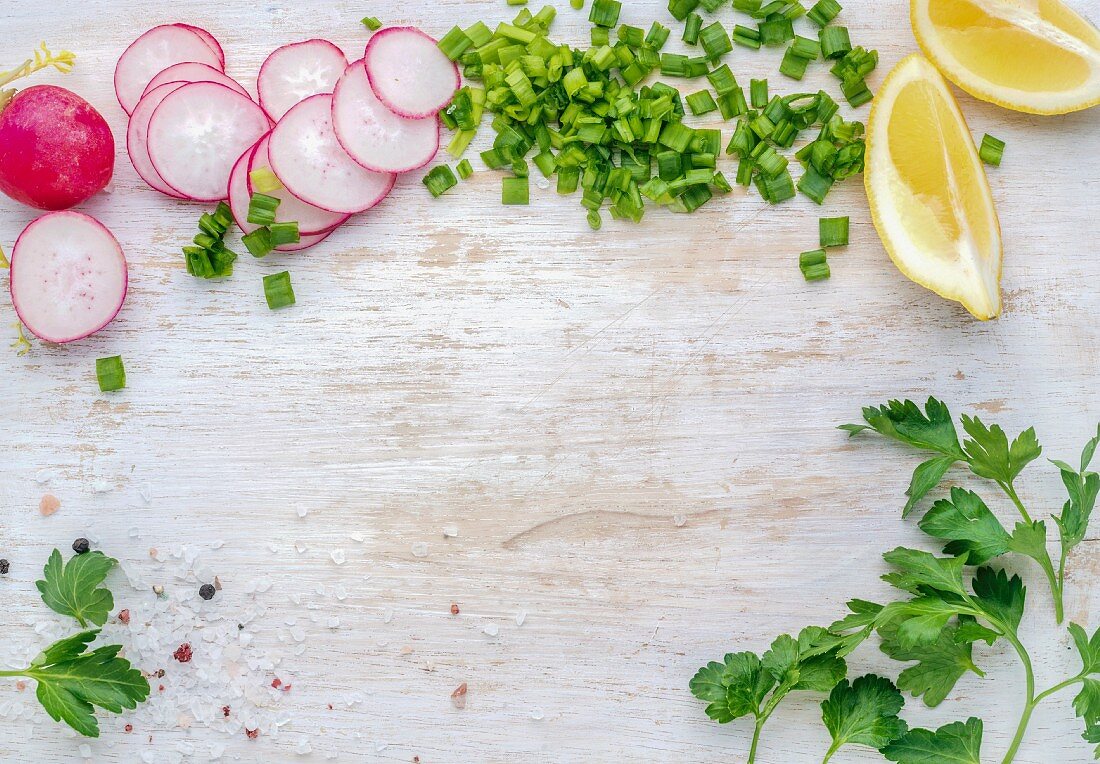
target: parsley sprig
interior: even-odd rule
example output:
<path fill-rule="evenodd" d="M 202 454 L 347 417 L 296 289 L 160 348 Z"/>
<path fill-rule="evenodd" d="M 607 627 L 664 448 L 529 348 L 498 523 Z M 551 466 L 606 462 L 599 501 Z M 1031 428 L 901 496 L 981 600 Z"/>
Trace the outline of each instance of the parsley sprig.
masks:
<path fill-rule="evenodd" d="M 121 645 L 106 645 L 88 649 L 101 631 L 97 628 L 86 630 L 60 640 L 47 648 L 25 669 L 0 672 L 0 677 L 20 677 L 34 680 L 37 684 L 36 697 L 54 721 L 63 721 L 85 737 L 99 737 L 99 726 L 93 710 L 97 707 L 116 714 L 135 707 L 148 698 L 150 688 L 145 676 L 120 654 Z M 109 590 L 100 586 L 117 561 L 98 552 L 76 555 L 64 564 L 60 551 L 54 549 L 44 569 L 44 579 L 36 583 L 44 601 L 53 611 L 75 618 L 83 628 L 89 622 L 101 627 L 113 606 L 113 598 Z"/>

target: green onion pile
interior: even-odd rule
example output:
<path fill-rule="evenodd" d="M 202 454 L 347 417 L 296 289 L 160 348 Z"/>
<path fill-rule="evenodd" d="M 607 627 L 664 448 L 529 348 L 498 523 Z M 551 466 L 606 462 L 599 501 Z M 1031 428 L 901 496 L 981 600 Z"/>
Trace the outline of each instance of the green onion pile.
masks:
<path fill-rule="evenodd" d="M 262 258 L 274 251 L 275 247 L 300 242 L 300 236 L 298 222 L 275 223 L 276 211 L 281 202 L 279 198 L 256 192 L 250 198 L 247 222 L 259 226 L 256 230 L 242 237 L 242 243 L 255 258 Z"/>
<path fill-rule="evenodd" d="M 198 226 L 201 232 L 193 238 L 193 246 L 187 246 L 183 248 L 188 273 L 194 276 L 207 279 L 231 276 L 237 255 L 226 247 L 223 241 L 229 227 L 234 222 L 231 210 L 227 204 L 221 201 L 213 213 L 205 213 L 201 216 Z"/>
<path fill-rule="evenodd" d="M 721 130 L 692 128 L 683 122 L 686 110 L 696 117 L 718 111 L 724 120 L 738 119 L 725 152 L 739 159 L 735 183 L 754 186 L 773 205 L 794 197 L 797 189 L 820 205 L 834 183 L 862 172 L 864 160 L 863 125 L 840 118 L 837 104 L 827 92 L 769 95 L 767 80 L 752 80 L 749 101 L 724 57 L 738 45 L 754 48 L 789 44 L 779 72 L 799 81 L 815 60 L 830 62 L 848 104 L 857 107 L 873 98 L 864 78 L 877 66 L 877 52 L 852 47 L 847 28 L 830 25 L 842 9 L 836 0 L 821 0 L 810 8 L 784 0 L 732 0 L 733 8 L 754 18 L 756 26 L 736 25 L 730 34 L 720 21 L 709 22 L 702 16 L 729 6 L 731 0 L 669 0 L 669 13 L 683 24 L 682 40 L 702 49 L 697 56 L 661 52 L 672 31 L 656 21 L 647 29 L 618 23 L 622 4 L 616 0 L 595 0 L 590 7 L 591 47 L 580 49 L 552 42 L 547 35 L 557 11 L 548 6 L 533 14 L 525 7 L 511 23 L 500 23 L 493 31 L 481 21 L 465 29 L 454 27 L 438 44 L 450 59 L 461 62 L 467 81 L 441 116 L 454 135 L 447 149 L 456 159 L 463 156 L 488 111 L 495 136 L 492 148 L 480 155 L 486 166 L 509 173 L 502 186 L 503 204 L 528 204 L 530 163 L 546 178 L 556 178 L 558 194 L 580 193 L 592 229 L 601 228 L 604 205 L 615 219 L 641 220 L 647 199 L 677 212 L 691 212 L 733 187 L 717 166 L 724 142 Z M 450 167 L 434 167 L 423 180 L 433 196 L 439 196 L 459 183 Z M 817 135 L 794 155 L 805 171 L 796 185 L 781 150 L 792 148 L 802 132 L 817 127 Z M 702 79 L 709 85 L 683 96 L 677 88 L 662 82 L 642 84 L 655 71 L 666 77 Z M 817 28 L 817 40 L 794 34 L 794 21 L 804 16 Z M 457 174 L 464 179 L 473 171 L 467 159 L 460 162 Z"/>

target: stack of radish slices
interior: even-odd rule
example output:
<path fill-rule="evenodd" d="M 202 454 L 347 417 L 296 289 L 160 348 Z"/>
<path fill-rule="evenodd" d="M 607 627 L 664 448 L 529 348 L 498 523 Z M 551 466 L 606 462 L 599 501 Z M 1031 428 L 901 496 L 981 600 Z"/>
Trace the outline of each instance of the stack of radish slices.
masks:
<path fill-rule="evenodd" d="M 257 77 L 258 104 L 246 89 L 224 73 L 225 59 L 220 44 L 208 31 L 182 23 L 159 26 L 140 36 L 120 57 L 115 71 L 115 89 L 119 102 L 130 116 L 126 145 L 135 170 L 152 188 L 174 198 L 205 202 L 228 200 L 238 224 L 247 234 L 258 228 L 246 220 L 255 178 L 278 179 L 276 184 L 264 183 L 263 193 L 280 198 L 276 222 L 298 222 L 301 242 L 277 248 L 281 251 L 301 250 L 321 242 L 353 214 L 367 211 L 388 195 L 398 174 L 424 167 L 437 155 L 440 137 L 438 112 L 449 103 L 460 83 L 457 67 L 439 49 L 435 40 L 414 27 L 387 28 L 372 35 L 362 59 L 349 63 L 343 52 L 330 42 L 315 39 L 278 48 L 266 59 Z"/>

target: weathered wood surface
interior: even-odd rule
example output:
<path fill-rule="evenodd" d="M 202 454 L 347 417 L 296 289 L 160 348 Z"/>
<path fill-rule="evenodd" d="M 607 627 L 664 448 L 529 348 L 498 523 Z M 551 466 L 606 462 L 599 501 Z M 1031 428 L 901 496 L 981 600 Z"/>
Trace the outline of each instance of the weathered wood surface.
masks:
<path fill-rule="evenodd" d="M 178 253 L 202 208 L 162 198 L 139 183 L 120 144 L 114 190 L 83 207 L 115 231 L 130 259 L 132 292 L 118 321 L 89 341 L 3 356 L 5 394 L 0 404 L 0 555 L 10 558 L 0 663 L 15 663 L 47 642 L 32 625 L 49 619 L 32 585 L 49 549 L 86 534 L 148 581 L 172 566 L 149 558 L 148 547 L 225 545 L 203 557 L 225 588 L 202 612 L 231 621 L 256 602 L 270 609 L 249 627 L 295 684 L 277 703 L 289 723 L 257 741 L 198 722 L 185 730 L 170 721 L 126 735 L 115 717 L 89 749 L 95 762 L 202 760 L 220 746 L 239 761 L 295 761 L 294 744 L 308 734 L 315 759 L 445 762 L 744 761 L 750 735 L 744 721 L 720 727 L 707 720 L 686 686 L 697 666 L 730 650 L 763 650 L 774 635 L 837 617 L 847 597 L 884 595 L 878 554 L 900 543 L 928 544 L 898 513 L 915 455 L 873 439 L 851 444 L 834 427 L 889 396 L 939 396 L 1017 429 L 1034 423 L 1049 456 L 1071 457 L 1096 428 L 1100 257 L 1100 112 L 1046 119 L 1015 114 L 959 96 L 972 128 L 1007 140 L 1004 166 L 990 174 L 1004 229 L 1006 309 L 1001 320 L 983 325 L 904 279 L 888 261 L 873 231 L 858 180 L 834 190 L 823 212 L 852 215 L 852 244 L 834 257 L 831 281 L 806 285 L 796 266 L 797 252 L 816 246 L 818 209 L 803 198 L 774 209 L 740 190 L 689 217 L 653 210 L 639 226 L 609 221 L 592 234 L 577 202 L 534 187 L 529 209 L 500 207 L 498 176 L 482 171 L 446 198 L 432 201 L 415 176 L 401 179 L 391 198 L 306 255 L 242 262 L 230 281 L 203 284 L 187 276 Z M 494 1 L 253 3 L 204 0 L 35 3 L 7 0 L 0 7 L 6 60 L 18 59 L 40 40 L 80 53 L 72 75 L 43 75 L 88 97 L 124 137 L 124 117 L 110 90 L 114 61 L 140 30 L 173 19 L 207 26 L 224 43 L 231 73 L 252 89 L 260 61 L 278 44 L 321 35 L 357 54 L 366 38 L 357 20 L 367 14 L 441 33 L 455 23 L 509 19 L 516 9 Z M 986 719 L 986 756 L 999 761 L 1021 707 L 1022 678 L 1012 657 L 999 647 L 979 652 L 989 678 L 966 677 L 938 710 L 909 702 L 909 721 L 928 726 L 977 713 Z M 903 1 L 847 0 L 844 17 L 855 41 L 883 53 L 873 84 L 915 46 Z M 787 702 L 766 731 L 760 762 L 817 762 L 827 746 L 814 696 Z M 1066 695 L 1039 708 L 1018 761 L 1027 764 L 1092 760 Z M 0 761 L 79 760 L 81 743 L 38 712 L 0 725 Z M 1024 630 L 1043 686 L 1074 670 L 1076 658 L 1050 616 L 1044 584 L 1027 568 L 1033 602 Z M 1096 546 L 1089 541 L 1075 554 L 1066 614 L 1075 621 L 1097 625 Z M 260 275 L 285 267 L 292 271 L 298 306 L 271 313 L 263 303 Z M 1062 505 L 1056 472 L 1035 467 L 1022 486 L 1028 502 L 1046 511 Z M 117 352 L 125 358 L 130 386 L 118 395 L 97 393 L 93 360 Z M 777 75 L 778 55 L 737 50 L 730 60 L 738 77 Z M 34 212 L 0 199 L 0 241 L 8 248 Z M 576 44 L 587 38 L 586 16 L 560 3 L 557 36 Z M 628 2 L 624 22 L 671 21 L 661 2 Z M 152 593 L 130 588 L 113 577 L 121 607 L 151 608 Z M 865 670 L 897 670 L 870 646 L 853 661 Z M 62 499 L 61 511 L 43 519 L 37 502 L 47 490 Z M 307 632 L 301 656 L 282 640 L 292 623 Z M 835 762 L 875 761 L 879 756 L 852 748 Z M 449 693 L 468 682 L 468 706 L 456 710 Z M 0 702 L 34 699 L 3 682 Z M 165 579 L 172 597 L 192 584 Z M 820 69 L 805 84 L 828 84 Z M 15 319 L 4 297 L 3 325 Z M 261 576 L 272 589 L 250 593 Z"/>

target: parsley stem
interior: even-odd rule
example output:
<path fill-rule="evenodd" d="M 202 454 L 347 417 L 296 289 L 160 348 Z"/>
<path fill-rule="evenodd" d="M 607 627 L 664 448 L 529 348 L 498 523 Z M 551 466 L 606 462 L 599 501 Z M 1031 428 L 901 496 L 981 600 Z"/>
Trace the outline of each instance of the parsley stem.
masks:
<path fill-rule="evenodd" d="M 0 671 L 0 677 L 17 677 L 25 675 L 23 671 L 16 670 L 12 671 Z"/>
<path fill-rule="evenodd" d="M 1025 522 L 1031 523 L 1032 519 L 1023 504 L 1011 483 L 1006 483 L 998 481 L 998 484 L 1016 506 Z"/>
<path fill-rule="evenodd" d="M 832 757 L 841 746 L 843 743 L 840 741 L 834 741 L 828 750 L 823 760 L 822 764 L 828 764 L 828 763 Z"/>
<path fill-rule="evenodd" d="M 1085 676 L 1078 675 L 1059 683 L 1044 691 L 1039 693 L 1035 698 L 1036 705 L 1050 696 L 1083 680 Z"/>
<path fill-rule="evenodd" d="M 747 764 L 754 764 L 762 729 L 768 717 L 758 717 L 755 724 L 750 748 L 748 756 Z"/>
<path fill-rule="evenodd" d="M 1063 622 L 1064 614 L 1064 604 L 1063 591 L 1065 556 L 1063 552 L 1058 574 L 1056 573 L 1048 553 L 1044 549 L 1042 559 L 1037 560 L 1044 572 L 1048 580 L 1054 602 L 1056 621 L 1059 625 Z M 1029 524 L 1034 523 L 1011 483 L 997 481 L 997 483 L 1018 509 L 1024 521 Z"/>
<path fill-rule="evenodd" d="M 1033 668 L 1029 654 L 1013 630 L 1005 628 L 1004 624 L 996 623 L 1016 651 L 1025 670 L 1026 686 L 1026 703 L 1011 745 L 1005 755 L 1002 764 L 1011 764 L 1022 742 L 1033 711 L 1039 700 L 1035 695 L 1035 681 Z"/>

